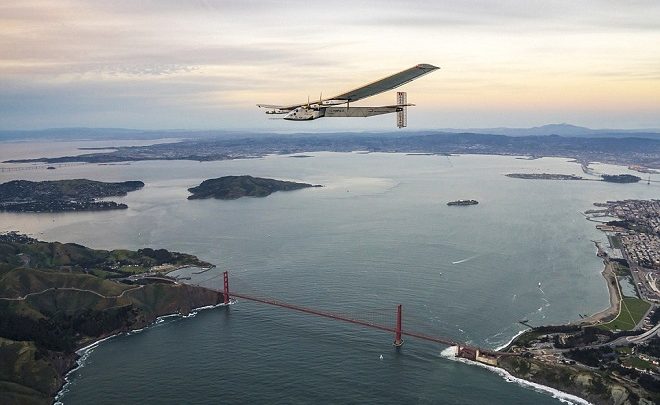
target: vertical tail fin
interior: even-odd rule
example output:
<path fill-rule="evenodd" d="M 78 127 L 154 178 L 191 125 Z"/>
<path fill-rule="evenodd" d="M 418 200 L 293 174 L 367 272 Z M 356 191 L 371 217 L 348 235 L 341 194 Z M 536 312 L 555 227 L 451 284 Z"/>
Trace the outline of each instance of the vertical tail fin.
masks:
<path fill-rule="evenodd" d="M 397 108 L 397 127 L 402 128 L 407 126 L 407 92 L 397 92 L 397 106 L 401 106 Z"/>

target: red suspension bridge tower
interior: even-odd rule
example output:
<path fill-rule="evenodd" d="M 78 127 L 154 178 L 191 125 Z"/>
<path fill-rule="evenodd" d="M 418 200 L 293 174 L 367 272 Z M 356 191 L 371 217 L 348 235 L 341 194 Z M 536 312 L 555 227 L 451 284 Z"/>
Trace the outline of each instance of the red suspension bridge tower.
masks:
<path fill-rule="evenodd" d="M 228 305 L 230 302 L 229 288 L 228 273 L 226 270 L 223 274 L 224 282 L 224 292 L 223 290 L 224 305 Z"/>
<path fill-rule="evenodd" d="M 267 304 L 328 318 L 347 322 L 386 331 L 394 332 L 394 340 L 393 345 L 397 348 L 401 347 L 404 342 L 402 337 L 404 333 L 402 329 L 402 305 L 398 303 L 396 315 L 396 327 L 393 329 L 390 327 L 379 325 L 371 322 L 355 319 L 325 311 L 317 310 L 296 305 L 270 299 L 260 298 L 234 292 L 230 294 L 229 286 L 228 271 L 223 272 L 223 300 L 225 305 L 230 304 L 230 297 L 233 296 L 248 300 Z M 409 335 L 415 336 L 417 335 L 408 333 Z"/>
<path fill-rule="evenodd" d="M 404 342 L 402 338 L 402 305 L 398 303 L 397 310 L 396 318 L 395 339 L 393 345 L 398 348 L 402 346 Z"/>

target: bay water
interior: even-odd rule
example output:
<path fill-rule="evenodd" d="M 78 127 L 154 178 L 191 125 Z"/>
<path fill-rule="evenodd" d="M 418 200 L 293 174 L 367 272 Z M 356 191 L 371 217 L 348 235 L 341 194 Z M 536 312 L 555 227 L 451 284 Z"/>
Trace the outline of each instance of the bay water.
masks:
<path fill-rule="evenodd" d="M 592 240 L 606 242 L 606 238 L 581 214 L 596 202 L 629 198 L 659 198 L 658 183 L 615 184 L 602 182 L 522 180 L 503 176 L 510 172 L 583 174 L 578 164 L 560 158 L 524 159 L 508 156 L 456 156 L 314 152 L 307 159 L 282 156 L 215 162 L 167 161 L 133 162 L 127 165 L 83 165 L 44 170 L 1 172 L 0 181 L 84 178 L 107 181 L 142 180 L 145 188 L 111 200 L 126 203 L 130 209 L 90 213 L 32 214 L 0 213 L 0 231 L 16 230 L 46 241 L 74 242 L 100 249 L 155 247 L 190 253 L 217 265 L 215 269 L 196 275 L 190 281 L 221 288 L 221 272 L 229 271 L 232 290 L 268 297 L 300 305 L 393 323 L 396 303 L 404 306 L 404 328 L 492 348 L 503 345 L 524 328 L 518 321 L 527 319 L 531 325 L 554 324 L 578 319 L 580 314 L 592 314 L 608 305 L 607 290 Z M 499 404 L 558 403 L 552 395 L 523 387 L 487 370 L 447 359 L 441 354 L 445 347 L 409 338 L 398 353 L 391 345 L 393 337 L 386 333 L 238 299 L 231 307 L 206 310 L 188 318 L 172 317 L 138 333 L 119 336 L 102 343 L 86 356 L 84 366 L 73 372 L 61 400 L 64 404 L 147 403 L 197 404 L 216 403 L 388 403 Z M 266 198 L 243 198 L 235 201 L 187 200 L 187 189 L 209 178 L 242 174 L 320 184 L 325 187 L 275 193 Z M 624 167 L 596 164 L 591 167 L 601 173 L 629 173 Z M 466 207 L 446 206 L 448 200 L 477 199 L 480 204 Z M 11 147 L 2 147 L 0 158 L 11 159 Z"/>

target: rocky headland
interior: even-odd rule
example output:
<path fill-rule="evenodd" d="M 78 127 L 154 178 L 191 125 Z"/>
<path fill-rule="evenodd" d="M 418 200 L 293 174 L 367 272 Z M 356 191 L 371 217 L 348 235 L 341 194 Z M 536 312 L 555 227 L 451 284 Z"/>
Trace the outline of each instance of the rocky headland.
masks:
<path fill-rule="evenodd" d="M 174 279 L 155 272 L 159 269 L 188 265 L 199 266 L 211 266 L 193 256 L 161 249 L 121 250 L 93 250 L 77 244 L 39 241 L 16 233 L 0 234 L 0 360 L 0 404 L 52 404 L 55 395 L 63 385 L 66 373 L 75 366 L 78 358 L 77 350 L 105 337 L 145 327 L 154 322 L 158 317 L 171 314 L 187 314 L 195 308 L 218 304 L 223 301 L 218 292 L 197 286 L 181 284 Z"/>

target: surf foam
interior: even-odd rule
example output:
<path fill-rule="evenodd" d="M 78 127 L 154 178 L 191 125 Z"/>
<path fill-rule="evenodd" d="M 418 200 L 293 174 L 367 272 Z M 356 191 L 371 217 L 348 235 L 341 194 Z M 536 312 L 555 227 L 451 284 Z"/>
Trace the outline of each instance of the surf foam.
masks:
<path fill-rule="evenodd" d="M 455 357 L 457 350 L 457 346 L 451 346 L 441 352 L 441 356 L 450 360 L 459 362 L 484 368 L 502 377 L 505 381 L 514 383 L 525 388 L 530 388 L 538 392 L 549 394 L 554 398 L 565 404 L 576 405 L 593 405 L 593 404 L 584 399 L 544 385 L 529 381 L 513 376 L 507 371 L 501 368 L 488 365 L 463 358 Z"/>
<path fill-rule="evenodd" d="M 193 317 L 201 310 L 211 309 L 225 306 L 224 302 L 216 305 L 211 305 L 195 308 L 187 316 L 177 313 L 160 316 L 150 325 L 146 327 L 122 333 L 111 335 L 102 339 L 93 342 L 76 351 L 76 354 L 80 356 L 76 361 L 76 366 L 67 372 L 64 377 L 65 382 L 62 387 L 55 396 L 53 405 L 64 405 L 64 403 L 60 400 L 64 394 L 66 394 L 71 383 L 71 374 L 84 367 L 86 361 L 96 347 L 97 347 L 104 342 L 122 334 L 129 335 L 141 332 L 148 328 L 156 326 L 163 323 L 168 318 L 172 318 L 176 317 L 181 318 L 186 318 Z M 237 300 L 231 300 L 228 305 L 235 304 Z"/>

